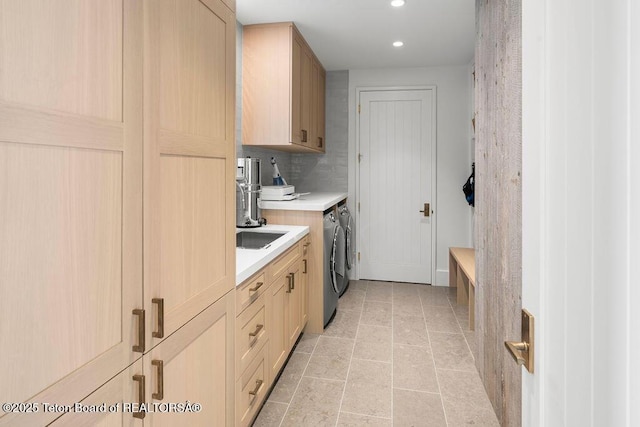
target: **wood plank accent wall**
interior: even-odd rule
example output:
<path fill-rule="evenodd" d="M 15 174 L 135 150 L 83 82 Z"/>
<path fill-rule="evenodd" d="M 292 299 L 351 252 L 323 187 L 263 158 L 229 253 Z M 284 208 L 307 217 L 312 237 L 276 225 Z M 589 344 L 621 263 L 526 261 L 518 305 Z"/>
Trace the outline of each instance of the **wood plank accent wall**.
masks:
<path fill-rule="evenodd" d="M 521 368 L 514 363 L 503 344 L 505 340 L 520 340 L 520 328 L 522 265 L 521 215 L 522 197 L 521 167 L 522 145 L 522 115 L 521 0 L 476 0 L 475 102 L 476 118 L 476 206 L 475 210 L 476 256 L 476 314 L 477 346 L 476 363 L 490 399 L 502 426 L 519 426 L 521 422 Z"/>

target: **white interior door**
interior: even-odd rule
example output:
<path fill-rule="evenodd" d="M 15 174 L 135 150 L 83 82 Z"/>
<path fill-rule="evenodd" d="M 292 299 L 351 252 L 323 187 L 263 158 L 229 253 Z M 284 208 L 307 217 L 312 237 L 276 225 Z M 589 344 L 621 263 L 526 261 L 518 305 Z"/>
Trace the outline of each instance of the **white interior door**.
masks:
<path fill-rule="evenodd" d="M 535 374 L 522 373 L 523 426 L 636 426 L 640 415 L 640 372 L 637 362 L 640 349 L 640 315 L 635 307 L 640 299 L 640 290 L 636 283 L 640 270 L 640 225 L 640 174 L 637 167 L 640 162 L 640 83 L 640 4 L 635 0 L 547 0 L 523 2 L 523 305 L 536 316 Z"/>
<path fill-rule="evenodd" d="M 432 272 L 433 242 L 435 226 L 433 212 L 434 196 L 433 192 L 434 176 L 435 120 L 435 89 L 414 90 L 376 90 L 360 92 L 359 149 L 359 246 L 360 257 L 359 276 L 363 279 L 397 281 L 419 283 L 432 283 Z M 430 205 L 424 214 L 426 204 Z"/>

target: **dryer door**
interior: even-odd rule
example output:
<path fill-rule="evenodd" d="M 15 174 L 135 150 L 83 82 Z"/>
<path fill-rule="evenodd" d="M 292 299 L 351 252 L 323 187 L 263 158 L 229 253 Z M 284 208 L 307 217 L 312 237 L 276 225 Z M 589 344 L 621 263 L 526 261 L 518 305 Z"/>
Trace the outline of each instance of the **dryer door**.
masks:
<path fill-rule="evenodd" d="M 345 274 L 345 264 L 346 260 L 345 247 L 346 246 L 345 239 L 345 234 L 342 228 L 337 224 L 334 230 L 334 235 L 330 261 L 330 275 L 333 288 L 338 295 L 340 291 L 340 284 Z"/>

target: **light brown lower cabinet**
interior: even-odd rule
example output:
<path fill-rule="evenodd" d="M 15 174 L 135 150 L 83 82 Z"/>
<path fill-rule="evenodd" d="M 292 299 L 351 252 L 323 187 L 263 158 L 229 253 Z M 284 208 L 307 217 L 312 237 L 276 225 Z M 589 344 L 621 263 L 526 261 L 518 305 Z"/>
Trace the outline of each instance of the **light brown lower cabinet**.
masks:
<path fill-rule="evenodd" d="M 236 322 L 236 426 L 244 427 L 250 425 L 273 383 L 283 366 L 306 324 L 308 303 L 307 281 L 303 272 L 306 268 L 305 255 L 310 240 L 307 236 L 237 288 L 237 306 L 241 307 Z"/>
<path fill-rule="evenodd" d="M 233 345 L 235 322 L 235 292 L 230 292 L 195 317 L 132 365 L 87 397 L 82 403 L 89 409 L 94 405 L 105 405 L 106 413 L 83 413 L 69 412 L 54 422 L 52 426 L 177 426 L 204 427 L 233 425 L 234 415 L 234 349 Z M 145 403 L 147 411 L 134 413 L 138 408 L 133 405 Z M 119 405 L 116 412 L 108 412 L 113 405 Z"/>

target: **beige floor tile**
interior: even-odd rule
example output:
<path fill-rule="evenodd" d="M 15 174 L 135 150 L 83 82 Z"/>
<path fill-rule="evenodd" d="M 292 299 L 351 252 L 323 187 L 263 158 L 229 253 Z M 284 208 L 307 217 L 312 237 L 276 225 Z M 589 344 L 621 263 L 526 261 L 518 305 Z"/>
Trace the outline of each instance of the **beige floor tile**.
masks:
<path fill-rule="evenodd" d="M 339 306 L 336 315 L 324 332 L 324 336 L 330 336 L 355 339 L 359 320 L 361 315 L 360 311 L 342 310 Z"/>
<path fill-rule="evenodd" d="M 349 286 L 347 292 L 351 290 L 367 291 L 368 282 L 367 281 L 359 280 L 352 280 L 349 282 Z"/>
<path fill-rule="evenodd" d="M 400 296 L 405 296 L 418 297 L 418 291 L 422 288 L 428 285 L 424 285 L 409 283 L 393 283 L 393 297 Z"/>
<path fill-rule="evenodd" d="M 295 352 L 304 353 L 312 353 L 315 346 L 320 335 L 316 334 L 304 333 L 300 339 L 295 349 Z"/>
<path fill-rule="evenodd" d="M 455 301 L 452 305 L 453 310 L 456 317 L 460 326 L 463 331 L 470 331 L 469 320 L 469 311 L 467 305 L 458 305 Z"/>
<path fill-rule="evenodd" d="M 338 380 L 346 380 L 354 345 L 354 340 L 327 336 L 321 336 L 319 339 L 314 351 L 304 372 L 304 376 L 327 379 Z"/>
<path fill-rule="evenodd" d="M 416 316 L 423 317 L 423 308 L 420 302 L 420 300 L 417 296 L 412 298 L 408 297 L 396 298 L 394 295 L 393 306 L 393 310 L 394 314 L 400 314 L 412 316 Z"/>
<path fill-rule="evenodd" d="M 469 372 L 437 369 L 437 374 L 443 401 L 457 402 L 455 401 L 465 402 L 472 407 L 482 408 L 491 406 L 478 372 L 474 370 Z"/>
<path fill-rule="evenodd" d="M 370 325 L 360 325 L 356 339 L 353 357 L 355 358 L 380 361 L 385 362 L 391 362 L 392 352 L 392 329 L 389 327 Z"/>
<path fill-rule="evenodd" d="M 393 386 L 397 388 L 429 392 L 439 393 L 437 378 L 432 355 L 427 347 L 421 347 L 401 345 L 396 344 L 393 348 Z"/>
<path fill-rule="evenodd" d="M 488 427 L 499 427 L 499 423 L 493 409 L 485 407 L 483 408 L 472 407 L 462 402 L 457 402 L 445 401 L 444 404 L 448 425 L 450 427 L 465 427 L 470 425 Z"/>
<path fill-rule="evenodd" d="M 393 389 L 393 420 L 394 426 L 413 427 L 447 427 L 440 395 L 437 394 Z"/>
<path fill-rule="evenodd" d="M 391 327 L 392 323 L 392 304 L 383 302 L 371 301 L 367 301 L 365 298 L 362 315 L 360 319 L 360 324 Z"/>
<path fill-rule="evenodd" d="M 393 284 L 386 282 L 372 282 L 368 282 L 366 295 L 365 300 L 368 301 L 391 302 L 392 300 Z"/>
<path fill-rule="evenodd" d="M 434 358 L 437 369 L 449 369 L 476 372 L 475 363 L 465 339 L 462 334 L 455 334 L 434 332 L 429 334 Z"/>
<path fill-rule="evenodd" d="M 475 359 L 477 352 L 477 345 L 476 332 L 474 331 L 463 331 L 464 335 L 468 345 L 472 353 L 472 355 Z"/>
<path fill-rule="evenodd" d="M 306 353 L 296 353 L 292 354 L 280 376 L 269 397 L 269 400 L 275 402 L 286 403 L 290 402 L 310 359 L 311 355 Z"/>
<path fill-rule="evenodd" d="M 392 381 L 391 364 L 380 362 L 353 359 L 351 365 L 347 381 L 341 411 L 388 418 L 391 418 Z"/>
<path fill-rule="evenodd" d="M 339 310 L 352 310 L 361 311 L 364 301 L 366 291 L 350 289 L 339 299 Z"/>
<path fill-rule="evenodd" d="M 421 301 L 424 306 L 450 306 L 450 302 L 448 296 L 448 288 L 431 286 L 427 286 L 419 291 L 419 294 Z"/>
<path fill-rule="evenodd" d="M 424 306 L 424 313 L 427 325 L 428 332 L 438 332 L 461 333 L 461 329 L 457 319 L 451 307 L 449 306 Z"/>
<path fill-rule="evenodd" d="M 339 418 L 337 426 L 340 427 L 358 427 L 362 426 L 385 427 L 392 427 L 393 424 L 391 419 L 382 418 L 378 417 L 374 417 L 356 414 L 341 412 Z"/>
<path fill-rule="evenodd" d="M 267 401 L 262 408 L 260 412 L 253 425 L 253 427 L 272 427 L 279 426 L 288 408 L 288 404 L 281 403 L 275 402 Z"/>
<path fill-rule="evenodd" d="M 393 336 L 394 344 L 401 344 L 421 346 L 429 346 L 429 341 L 425 321 L 423 317 L 404 315 L 400 313 L 394 313 L 393 318 Z"/>
<path fill-rule="evenodd" d="M 308 426 L 316 427 L 321 426 L 333 426 L 337 421 L 340 405 L 340 400 L 342 396 L 345 382 L 339 381 L 335 381 L 303 377 L 283 420 L 281 426 L 291 426 L 295 427 Z"/>

